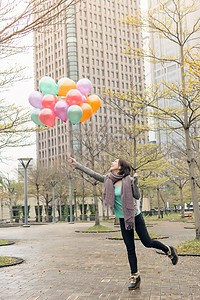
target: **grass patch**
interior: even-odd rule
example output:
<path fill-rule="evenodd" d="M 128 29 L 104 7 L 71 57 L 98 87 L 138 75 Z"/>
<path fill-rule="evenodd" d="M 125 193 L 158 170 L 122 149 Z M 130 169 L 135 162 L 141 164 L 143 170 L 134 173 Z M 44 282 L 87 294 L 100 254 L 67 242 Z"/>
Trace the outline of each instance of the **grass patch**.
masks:
<path fill-rule="evenodd" d="M 117 230 L 101 225 L 95 225 L 87 229 L 81 230 L 79 231 L 82 232 L 112 232 Z"/>
<path fill-rule="evenodd" d="M 7 240 L 0 240 L 0 245 L 5 245 L 9 243 Z"/>
<path fill-rule="evenodd" d="M 158 218 L 158 216 L 157 215 L 153 216 L 144 216 L 145 221 L 168 221 L 181 222 L 190 223 L 194 223 L 195 219 L 194 221 L 194 213 L 193 213 L 191 218 L 188 217 L 182 218 L 180 214 L 179 213 L 175 214 L 177 213 L 170 213 L 169 215 L 165 215 L 164 213 L 163 218 Z"/>
<path fill-rule="evenodd" d="M 115 219 L 113 218 L 111 219 L 105 219 L 101 221 L 103 222 L 110 223 L 114 223 L 115 221 Z"/>
<path fill-rule="evenodd" d="M 149 234 L 152 239 L 155 238 L 160 238 L 163 236 L 155 234 L 149 231 L 148 232 Z M 120 233 L 119 235 L 112 237 L 112 239 L 122 239 L 122 235 Z M 139 239 L 139 238 L 136 232 L 134 232 L 134 237 L 135 239 Z"/>
<path fill-rule="evenodd" d="M 13 263 L 17 260 L 15 258 L 9 257 L 1 257 L 0 255 L 0 265 L 9 264 Z"/>
<path fill-rule="evenodd" d="M 192 239 L 194 240 L 190 240 L 182 243 L 176 246 L 176 247 L 178 251 L 178 253 L 183 254 L 199 254 L 200 256 L 200 240 L 196 239 Z"/>

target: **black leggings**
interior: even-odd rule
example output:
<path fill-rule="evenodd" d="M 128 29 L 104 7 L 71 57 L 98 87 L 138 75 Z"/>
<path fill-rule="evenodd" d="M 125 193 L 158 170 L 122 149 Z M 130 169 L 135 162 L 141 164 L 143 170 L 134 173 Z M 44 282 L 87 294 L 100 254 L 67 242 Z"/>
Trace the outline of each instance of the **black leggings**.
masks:
<path fill-rule="evenodd" d="M 169 251 L 168 247 L 156 240 L 151 239 L 148 233 L 145 223 L 144 219 L 141 213 L 135 217 L 135 229 L 142 243 L 145 247 L 151 248 L 155 248 L 161 250 L 165 253 Z M 125 244 L 127 249 L 128 254 L 128 258 L 131 270 L 131 274 L 135 273 L 138 271 L 137 266 L 137 259 L 135 249 L 134 234 L 134 230 L 126 230 L 125 227 L 124 218 L 120 218 L 120 223 L 122 235 Z"/>

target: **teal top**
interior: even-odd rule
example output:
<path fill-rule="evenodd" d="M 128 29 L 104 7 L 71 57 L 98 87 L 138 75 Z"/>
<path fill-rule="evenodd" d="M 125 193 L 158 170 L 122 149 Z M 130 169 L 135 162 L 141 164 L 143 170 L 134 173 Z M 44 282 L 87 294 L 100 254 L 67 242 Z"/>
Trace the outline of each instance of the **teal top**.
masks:
<path fill-rule="evenodd" d="M 114 209 L 115 217 L 118 218 L 124 218 L 122 206 L 121 197 L 121 190 L 122 184 L 118 185 L 120 186 L 114 187 L 115 191 L 115 198 Z M 136 217 L 139 213 L 140 215 L 140 211 L 138 208 L 136 212 L 135 211 L 135 215 Z"/>

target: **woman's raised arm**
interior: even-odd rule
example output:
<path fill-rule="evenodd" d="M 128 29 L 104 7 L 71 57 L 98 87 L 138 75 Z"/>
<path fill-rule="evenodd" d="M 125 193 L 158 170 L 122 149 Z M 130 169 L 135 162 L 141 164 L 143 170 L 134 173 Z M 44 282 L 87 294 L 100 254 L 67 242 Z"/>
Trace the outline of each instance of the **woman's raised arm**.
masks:
<path fill-rule="evenodd" d="M 89 168 L 84 166 L 76 161 L 74 158 L 70 157 L 69 159 L 69 163 L 77 169 L 81 170 L 82 171 L 91 177 L 92 177 L 96 180 L 102 182 L 104 182 L 106 175 L 102 175 L 96 172 Z"/>

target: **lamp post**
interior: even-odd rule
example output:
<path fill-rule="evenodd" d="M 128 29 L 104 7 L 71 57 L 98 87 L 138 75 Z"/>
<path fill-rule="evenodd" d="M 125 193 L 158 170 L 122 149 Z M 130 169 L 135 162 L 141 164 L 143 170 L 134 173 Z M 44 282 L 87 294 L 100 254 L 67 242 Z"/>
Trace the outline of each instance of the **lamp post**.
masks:
<path fill-rule="evenodd" d="M 14 192 L 14 188 L 12 187 L 8 187 L 8 191 L 10 192 L 10 224 L 13 224 L 13 212 L 12 197 Z"/>
<path fill-rule="evenodd" d="M 72 190 L 71 179 L 71 175 L 69 175 L 69 196 L 70 210 L 70 220 L 69 224 L 73 224 L 72 215 Z"/>
<path fill-rule="evenodd" d="M 18 159 L 22 166 L 23 166 L 24 170 L 24 212 L 25 222 L 23 226 L 25 227 L 29 227 L 31 225 L 28 225 L 28 208 L 27 191 L 27 169 L 31 160 L 33 159 L 31 158 L 20 158 Z"/>
<path fill-rule="evenodd" d="M 56 223 L 55 216 L 55 188 L 56 182 L 55 181 L 51 181 L 52 191 L 52 198 L 53 204 L 52 202 L 53 206 L 52 204 L 53 208 L 53 223 Z"/>
<path fill-rule="evenodd" d="M 76 196 L 77 192 L 75 188 L 74 190 L 74 201 L 75 215 L 75 221 L 79 220 L 78 219 L 77 206 Z"/>

